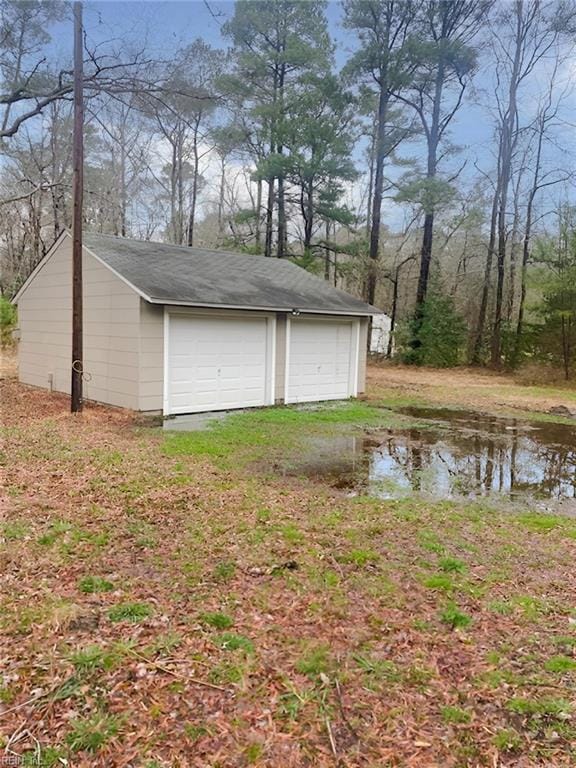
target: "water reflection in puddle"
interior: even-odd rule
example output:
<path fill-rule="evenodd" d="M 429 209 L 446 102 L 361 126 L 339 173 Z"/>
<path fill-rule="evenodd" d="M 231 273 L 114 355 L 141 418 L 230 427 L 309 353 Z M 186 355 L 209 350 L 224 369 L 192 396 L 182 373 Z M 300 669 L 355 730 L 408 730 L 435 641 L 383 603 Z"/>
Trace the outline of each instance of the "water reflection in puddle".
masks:
<path fill-rule="evenodd" d="M 467 411 L 410 407 L 400 412 L 427 422 L 424 428 L 386 429 L 361 435 L 311 439 L 302 448 L 297 459 L 289 461 L 280 468 L 286 474 L 310 477 L 347 491 L 366 493 L 381 498 L 398 498 L 414 492 L 436 498 L 501 496 L 511 499 L 531 499 L 568 503 L 567 511 L 576 508 L 576 425 L 520 421 Z"/>

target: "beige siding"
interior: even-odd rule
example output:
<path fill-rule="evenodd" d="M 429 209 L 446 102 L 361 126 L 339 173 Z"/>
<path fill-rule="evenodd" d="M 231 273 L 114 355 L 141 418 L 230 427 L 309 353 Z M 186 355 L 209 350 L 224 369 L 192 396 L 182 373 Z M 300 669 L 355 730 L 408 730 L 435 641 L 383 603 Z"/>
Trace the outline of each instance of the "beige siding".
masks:
<path fill-rule="evenodd" d="M 140 299 L 140 370 L 139 393 L 139 409 L 143 411 L 161 411 L 163 407 L 164 348 L 164 306 L 154 305 Z"/>
<path fill-rule="evenodd" d="M 366 375 L 367 355 L 368 333 L 369 320 L 366 316 L 360 319 L 359 347 L 358 352 L 358 358 L 359 362 L 358 367 L 358 394 L 364 393 L 366 388 Z"/>
<path fill-rule="evenodd" d="M 276 342 L 275 347 L 276 351 L 275 368 L 275 402 L 282 405 L 285 401 L 286 369 L 287 343 L 287 313 L 277 313 L 276 330 Z"/>
<path fill-rule="evenodd" d="M 87 374 L 84 384 L 84 399 L 135 409 L 139 408 L 138 393 L 140 299 L 134 291 L 91 255 L 85 253 L 83 261 L 84 296 L 84 367 Z M 19 346 L 19 377 L 22 382 L 66 393 L 70 392 L 71 316 L 71 239 L 66 236 L 51 257 L 42 267 L 20 297 L 18 307 L 21 338 Z"/>

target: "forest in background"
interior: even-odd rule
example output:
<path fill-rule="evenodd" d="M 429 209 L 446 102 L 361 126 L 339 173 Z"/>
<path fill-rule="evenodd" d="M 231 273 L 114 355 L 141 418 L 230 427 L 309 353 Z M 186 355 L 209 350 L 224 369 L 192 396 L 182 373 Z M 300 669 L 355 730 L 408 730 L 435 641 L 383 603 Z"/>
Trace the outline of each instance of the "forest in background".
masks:
<path fill-rule="evenodd" d="M 571 0 L 343 0 L 335 31 L 325 0 L 237 0 L 227 11 L 205 4 L 220 26 L 221 44 L 211 45 L 196 28 L 186 44 L 162 58 L 149 47 L 149 40 L 95 39 L 88 24 L 85 37 L 86 151 L 85 228 L 115 235 L 288 258 L 385 310 L 392 318 L 394 346 L 387 351 L 407 362 L 444 366 L 466 363 L 512 368 L 535 362 L 570 380 L 576 364 L 576 229 L 574 143 L 576 9 Z M 0 7 L 0 154 L 0 293 L 8 299 L 71 221 L 72 66 L 54 42 L 71 33 L 70 6 L 49 0 L 2 0 Z M 472 105 L 490 130 L 491 142 L 481 151 L 453 128 Z M 0 316 L 11 315 L 4 300 Z"/>

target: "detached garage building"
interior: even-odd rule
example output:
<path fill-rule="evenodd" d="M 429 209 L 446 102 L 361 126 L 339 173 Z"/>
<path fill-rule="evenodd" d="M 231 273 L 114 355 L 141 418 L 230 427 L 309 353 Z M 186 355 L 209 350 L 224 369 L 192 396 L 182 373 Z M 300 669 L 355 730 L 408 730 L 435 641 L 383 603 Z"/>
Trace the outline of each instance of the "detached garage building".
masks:
<path fill-rule="evenodd" d="M 347 398 L 364 391 L 368 319 L 377 310 L 284 260 L 132 240 L 97 234 L 85 234 L 83 261 L 84 295 L 84 398 L 140 411 L 162 412 L 166 415 Z M 20 325 L 19 378 L 25 383 L 66 393 L 70 392 L 72 283 L 71 276 L 71 235 L 63 234 L 16 295 Z"/>

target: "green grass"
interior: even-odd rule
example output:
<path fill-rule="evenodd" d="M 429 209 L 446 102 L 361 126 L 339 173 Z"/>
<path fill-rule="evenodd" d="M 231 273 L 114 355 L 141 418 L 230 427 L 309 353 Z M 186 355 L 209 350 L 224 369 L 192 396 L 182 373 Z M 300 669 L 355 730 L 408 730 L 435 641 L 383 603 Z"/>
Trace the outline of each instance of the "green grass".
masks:
<path fill-rule="evenodd" d="M 111 591 L 115 588 L 113 583 L 99 576 L 86 576 L 79 580 L 78 587 L 80 591 L 86 594 L 92 594 Z"/>
<path fill-rule="evenodd" d="M 547 660 L 544 664 L 544 669 L 549 672 L 557 674 L 564 674 L 572 672 L 576 672 L 576 658 L 570 657 L 563 655 L 558 655 Z"/>
<path fill-rule="evenodd" d="M 547 533 L 559 527 L 565 526 L 567 522 L 566 519 L 559 516 L 534 512 L 528 512 L 516 517 L 516 520 L 531 531 L 539 533 Z"/>
<path fill-rule="evenodd" d="M 118 717 L 100 714 L 95 714 L 87 718 L 75 720 L 71 725 L 71 730 L 67 736 L 66 741 L 72 751 L 76 752 L 81 751 L 96 752 L 105 744 L 120 733 L 121 722 Z"/>
<path fill-rule="evenodd" d="M 343 401 L 301 406 L 288 406 L 260 409 L 236 414 L 211 422 L 207 429 L 194 431 L 169 433 L 164 440 L 164 451 L 169 456 L 188 455 L 205 456 L 217 459 L 227 459 L 234 456 L 236 461 L 245 462 L 262 456 L 278 446 L 280 436 L 283 449 L 294 446 L 303 433 L 309 436 L 314 433 L 331 432 L 342 427 L 375 425 L 388 426 L 397 423 L 407 423 L 407 419 L 391 412 L 360 401 Z"/>
<path fill-rule="evenodd" d="M 546 717 L 550 719 L 563 719 L 571 715 L 571 704 L 563 699 L 559 699 L 546 697 L 538 699 L 530 699 L 517 697 L 510 699 L 507 703 L 507 709 L 515 714 L 526 717 Z"/>
<path fill-rule="evenodd" d="M 470 712 L 459 707 L 455 706 L 444 706 L 440 709 L 442 720 L 448 724 L 467 724 L 471 722 L 472 716 Z"/>
<path fill-rule="evenodd" d="M 438 565 L 441 570 L 447 573 L 463 573 L 466 569 L 466 565 L 460 560 L 456 558 L 447 556 L 440 558 Z"/>
<path fill-rule="evenodd" d="M 117 622 L 126 621 L 135 623 L 143 621 L 151 616 L 153 612 L 152 608 L 148 604 L 142 603 L 126 603 L 119 604 L 111 608 L 108 612 L 108 618 L 113 622 Z"/>
<path fill-rule="evenodd" d="M 424 578 L 422 583 L 426 588 L 442 591 L 449 592 L 454 589 L 454 584 L 452 578 L 446 574 L 435 574 Z"/>
<path fill-rule="evenodd" d="M 522 745 L 522 739 L 519 733 L 512 729 L 502 729 L 494 736 L 493 741 L 494 746 L 501 752 L 514 752 L 520 749 Z"/>
<path fill-rule="evenodd" d="M 225 560 L 216 565 L 213 571 L 213 578 L 218 582 L 225 582 L 231 580 L 234 576 L 236 572 L 236 565 L 233 561 Z"/>
<path fill-rule="evenodd" d="M 318 677 L 322 674 L 326 674 L 330 671 L 331 665 L 330 651 L 328 646 L 324 644 L 314 645 L 308 647 L 296 662 L 296 670 L 300 673 L 314 679 Z"/>
<path fill-rule="evenodd" d="M 233 619 L 229 616 L 223 613 L 217 612 L 212 613 L 204 613 L 200 615 L 201 622 L 219 630 L 225 630 L 231 628 L 233 625 Z"/>
<path fill-rule="evenodd" d="M 56 747 L 45 747 L 39 746 L 37 751 L 23 753 L 21 762 L 17 763 L 22 768 L 54 768 L 67 765 L 64 750 Z"/>
<path fill-rule="evenodd" d="M 254 644 L 250 639 L 244 636 L 229 632 L 224 632 L 216 638 L 217 645 L 221 648 L 228 651 L 241 651 L 245 654 L 250 654 L 254 653 Z"/>
<path fill-rule="evenodd" d="M 24 539 L 28 534 L 30 529 L 28 524 L 23 521 L 14 520 L 6 522 L 0 526 L 0 538 L 3 538 L 7 541 L 15 541 Z"/>
<path fill-rule="evenodd" d="M 457 605 L 453 603 L 449 603 L 440 614 L 441 621 L 446 624 L 452 629 L 463 629 L 468 627 L 472 623 L 472 618 L 460 610 Z"/>
<path fill-rule="evenodd" d="M 91 645 L 74 652 L 69 655 L 69 659 L 73 665 L 78 674 L 83 675 L 91 673 L 98 670 L 105 671 L 112 669 L 120 662 L 122 655 L 117 649 L 105 648 L 95 645 Z"/>
<path fill-rule="evenodd" d="M 337 556 L 337 561 L 346 564 L 352 564 L 359 567 L 364 567 L 370 564 L 376 563 L 380 557 L 378 553 L 369 549 L 354 549 L 347 553 Z"/>
<path fill-rule="evenodd" d="M 397 682 L 401 680 L 401 675 L 397 667 L 393 662 L 386 660 L 378 659 L 366 654 L 354 654 L 353 659 L 356 663 L 359 669 L 366 675 L 368 679 L 380 682 Z"/>

